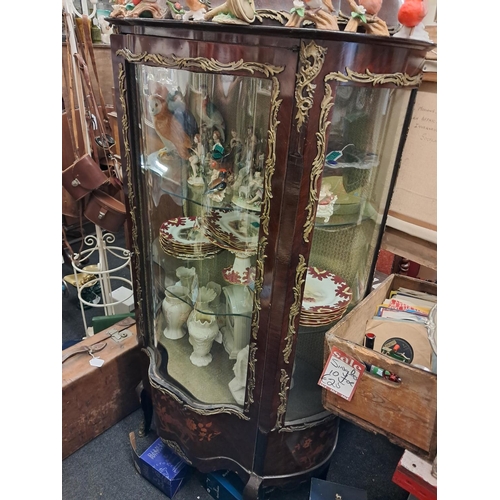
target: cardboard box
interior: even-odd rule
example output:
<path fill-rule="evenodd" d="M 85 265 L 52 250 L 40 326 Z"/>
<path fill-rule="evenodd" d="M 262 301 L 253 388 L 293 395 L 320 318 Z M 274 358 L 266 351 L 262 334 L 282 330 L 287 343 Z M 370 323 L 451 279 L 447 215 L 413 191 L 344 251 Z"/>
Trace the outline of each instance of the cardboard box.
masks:
<path fill-rule="evenodd" d="M 315 478 L 311 478 L 311 483 L 309 500 L 334 500 L 339 497 L 343 500 L 367 500 L 367 491 L 361 489 Z"/>
<path fill-rule="evenodd" d="M 206 474 L 205 480 L 205 487 L 208 493 L 216 500 L 243 500 L 244 481 L 233 471 L 216 471 Z M 265 499 L 270 498 L 274 488 L 270 487 L 265 488 L 261 488 L 259 498 Z"/>
<path fill-rule="evenodd" d="M 242 500 L 243 496 L 242 494 L 244 486 L 243 482 L 234 472 L 226 471 L 216 471 L 218 472 L 207 473 L 205 481 L 205 486 L 207 491 L 214 499 L 221 500 Z"/>
<path fill-rule="evenodd" d="M 363 340 L 367 324 L 374 316 L 378 306 L 389 296 L 391 291 L 403 287 L 437 295 L 437 288 L 435 284 L 404 276 L 392 274 L 384 281 L 340 321 L 325 334 L 325 364 L 334 346 L 352 358 L 397 374 L 403 381 L 398 385 L 387 380 L 365 373 L 360 377 L 351 401 L 347 401 L 328 390 L 323 389 L 323 406 L 333 413 L 369 431 L 383 434 L 392 442 L 424 458 L 432 461 L 436 454 L 437 443 L 436 436 L 437 410 L 437 374 L 427 371 L 399 361 L 363 346 Z"/>
<path fill-rule="evenodd" d="M 172 498 L 179 491 L 190 475 L 191 467 L 177 455 L 159 438 L 140 455 L 137 452 L 135 435 L 132 431 L 129 435 L 133 453 L 134 464 L 138 472 L 152 484 L 170 498 Z"/>

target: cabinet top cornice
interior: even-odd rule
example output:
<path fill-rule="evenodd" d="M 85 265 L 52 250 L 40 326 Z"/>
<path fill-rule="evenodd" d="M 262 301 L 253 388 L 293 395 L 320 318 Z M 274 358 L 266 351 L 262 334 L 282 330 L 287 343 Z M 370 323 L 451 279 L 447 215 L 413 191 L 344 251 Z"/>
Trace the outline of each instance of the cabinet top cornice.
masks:
<path fill-rule="evenodd" d="M 190 22 L 168 19 L 136 18 L 105 18 L 109 23 L 115 26 L 120 34 L 148 35 L 157 36 L 171 36 L 172 31 L 178 31 L 181 37 L 190 37 L 189 32 L 194 37 L 199 38 L 199 32 L 228 35 L 253 35 L 257 37 L 270 37 L 290 40 L 308 39 L 318 41 L 334 41 L 346 43 L 369 44 L 422 51 L 426 52 L 435 48 L 436 44 L 416 39 L 400 38 L 389 36 L 384 36 L 329 30 L 321 30 L 310 27 L 302 28 L 295 28 L 280 26 L 255 24 L 251 25 L 238 25 L 222 24 L 214 22 Z"/>

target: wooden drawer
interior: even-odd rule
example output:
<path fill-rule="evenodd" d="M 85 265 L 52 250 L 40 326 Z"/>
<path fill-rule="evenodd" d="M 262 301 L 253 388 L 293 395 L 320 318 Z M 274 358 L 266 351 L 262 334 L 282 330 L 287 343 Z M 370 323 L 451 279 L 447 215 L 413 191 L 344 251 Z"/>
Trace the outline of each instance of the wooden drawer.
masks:
<path fill-rule="evenodd" d="M 323 406 L 333 413 L 369 431 L 383 434 L 391 441 L 431 461 L 436 454 L 437 384 L 437 375 L 401 362 L 362 346 L 367 323 L 374 315 L 378 306 L 389 296 L 390 291 L 403 287 L 430 293 L 437 295 L 437 286 L 431 283 L 399 275 L 391 275 L 339 322 L 325 334 L 325 364 L 330 354 L 331 348 L 335 346 L 350 356 L 396 373 L 401 377 L 401 383 L 397 384 L 366 373 L 360 378 L 352 399 L 348 401 L 323 388 Z"/>

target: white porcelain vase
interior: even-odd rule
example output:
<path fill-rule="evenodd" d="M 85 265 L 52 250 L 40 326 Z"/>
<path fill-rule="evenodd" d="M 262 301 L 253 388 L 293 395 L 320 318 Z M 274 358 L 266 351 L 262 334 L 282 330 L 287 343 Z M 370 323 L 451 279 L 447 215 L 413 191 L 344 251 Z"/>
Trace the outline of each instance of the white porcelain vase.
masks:
<path fill-rule="evenodd" d="M 213 343 L 219 332 L 219 326 L 217 320 L 217 316 L 208 304 L 217 297 L 217 293 L 214 289 L 203 286 L 199 290 L 197 300 L 194 308 L 187 319 L 187 326 L 189 334 L 189 341 L 193 348 L 193 352 L 190 356 L 190 361 L 196 366 L 202 367 L 208 365 L 212 360 L 211 350 Z"/>
<path fill-rule="evenodd" d="M 165 318 L 166 324 L 163 334 L 166 338 L 176 340 L 182 338 L 187 332 L 186 322 L 192 310 L 190 303 L 189 305 L 188 291 L 186 288 L 178 285 L 174 285 L 166 288 L 165 297 L 162 303 L 162 310 Z"/>

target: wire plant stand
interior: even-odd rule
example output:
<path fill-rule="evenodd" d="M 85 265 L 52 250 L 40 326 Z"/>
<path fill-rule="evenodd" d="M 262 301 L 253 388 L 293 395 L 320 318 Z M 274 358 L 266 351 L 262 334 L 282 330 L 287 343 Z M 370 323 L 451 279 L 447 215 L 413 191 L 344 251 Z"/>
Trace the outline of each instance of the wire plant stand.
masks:
<path fill-rule="evenodd" d="M 100 227 L 96 225 L 96 234 L 86 235 L 83 244 L 89 247 L 73 255 L 72 264 L 75 277 L 75 282 L 85 331 L 87 336 L 93 335 L 93 330 L 88 328 L 85 312 L 85 306 L 103 309 L 106 316 L 115 314 L 115 306 L 129 300 L 133 295 L 133 288 L 131 279 L 125 277 L 113 275 L 127 268 L 130 276 L 132 275 L 131 264 L 131 258 L 132 254 L 129 250 L 113 245 L 115 241 L 115 235 L 111 233 L 104 233 Z M 83 297 L 83 292 L 88 288 L 93 287 L 98 282 L 100 286 L 102 301 L 98 303 L 90 302 Z M 112 282 L 130 286 L 130 295 L 119 299 L 113 298 Z M 84 268 L 79 267 L 78 263 L 84 261 L 91 261 L 93 256 L 98 258 L 98 263 Z M 113 268 L 109 268 L 109 259 L 112 255 L 116 264 Z"/>

